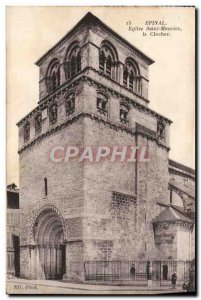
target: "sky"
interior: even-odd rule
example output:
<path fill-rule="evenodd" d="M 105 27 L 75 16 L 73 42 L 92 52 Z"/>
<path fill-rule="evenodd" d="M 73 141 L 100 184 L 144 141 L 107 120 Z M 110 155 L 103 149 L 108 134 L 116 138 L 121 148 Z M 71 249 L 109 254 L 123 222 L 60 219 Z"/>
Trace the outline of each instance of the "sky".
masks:
<path fill-rule="evenodd" d="M 170 158 L 190 167 L 194 168 L 195 164 L 194 145 L 195 130 L 194 126 L 195 102 L 195 59 L 194 20 L 194 9 L 182 7 L 67 7 L 41 7 L 37 6 L 17 7 L 7 7 L 6 33 L 7 37 L 6 49 L 7 53 L 7 85 L 6 89 L 7 93 L 7 184 L 14 182 L 19 185 L 18 129 L 16 123 L 35 107 L 39 99 L 39 69 L 34 63 L 60 39 L 89 11 L 99 18 L 110 27 L 156 62 L 149 67 L 149 107 L 153 109 L 172 120 L 170 135 L 170 141 L 171 149 L 169 153 Z M 171 31 L 169 37 L 153 36 L 143 36 L 141 31 L 129 31 L 127 23 L 129 20 L 133 27 L 139 26 L 145 28 L 145 21 L 162 20 L 170 27 L 181 27 L 179 31 Z"/>

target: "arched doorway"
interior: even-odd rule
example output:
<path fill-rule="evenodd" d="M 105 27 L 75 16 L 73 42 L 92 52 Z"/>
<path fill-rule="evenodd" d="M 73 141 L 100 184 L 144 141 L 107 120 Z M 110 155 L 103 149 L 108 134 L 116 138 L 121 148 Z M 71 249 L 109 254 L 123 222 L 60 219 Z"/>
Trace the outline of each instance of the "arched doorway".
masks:
<path fill-rule="evenodd" d="M 38 250 L 40 264 L 43 271 L 46 279 L 62 279 L 65 272 L 65 252 L 64 235 L 63 226 L 61 218 L 54 208 L 49 207 L 45 209 L 38 215 L 36 220 L 34 224 L 33 230 L 35 243 Z"/>

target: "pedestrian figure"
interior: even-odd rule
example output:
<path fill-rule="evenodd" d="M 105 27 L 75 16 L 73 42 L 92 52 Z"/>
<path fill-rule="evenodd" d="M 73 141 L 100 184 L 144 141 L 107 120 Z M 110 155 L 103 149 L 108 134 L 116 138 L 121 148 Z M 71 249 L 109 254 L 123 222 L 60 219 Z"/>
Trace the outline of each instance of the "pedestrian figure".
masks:
<path fill-rule="evenodd" d="M 175 271 L 172 275 L 171 280 L 172 284 L 172 288 L 175 289 L 177 278 L 176 272 Z"/>
<path fill-rule="evenodd" d="M 135 265 L 133 263 L 130 269 L 130 273 L 133 279 L 135 276 Z"/>

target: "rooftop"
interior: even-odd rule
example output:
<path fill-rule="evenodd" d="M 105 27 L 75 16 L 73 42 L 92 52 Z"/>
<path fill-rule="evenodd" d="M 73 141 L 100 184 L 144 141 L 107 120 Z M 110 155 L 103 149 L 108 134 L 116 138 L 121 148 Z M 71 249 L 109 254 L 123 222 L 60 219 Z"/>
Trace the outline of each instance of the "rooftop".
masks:
<path fill-rule="evenodd" d="M 166 209 L 161 212 L 158 216 L 154 218 L 153 223 L 170 222 L 182 221 L 184 222 L 193 223 L 193 221 L 189 218 L 185 216 L 177 209 L 172 206 L 168 206 Z"/>
<path fill-rule="evenodd" d="M 184 165 L 173 160 L 169 159 L 169 166 L 171 167 L 175 167 L 173 168 L 179 169 L 185 172 L 189 173 L 193 175 L 195 175 L 195 170 L 194 170 L 191 168 Z"/>
<path fill-rule="evenodd" d="M 60 45 L 72 36 L 79 28 L 83 27 L 83 25 L 88 24 L 93 24 L 98 25 L 107 31 L 109 31 L 112 35 L 117 37 L 118 39 L 129 47 L 135 52 L 150 65 L 155 61 L 146 55 L 140 50 L 134 46 L 129 42 L 118 34 L 118 33 L 113 30 L 98 18 L 91 13 L 89 11 L 69 32 L 62 38 L 51 48 L 40 58 L 34 63 L 38 66 L 40 66 L 40 65 L 44 59 Z"/>

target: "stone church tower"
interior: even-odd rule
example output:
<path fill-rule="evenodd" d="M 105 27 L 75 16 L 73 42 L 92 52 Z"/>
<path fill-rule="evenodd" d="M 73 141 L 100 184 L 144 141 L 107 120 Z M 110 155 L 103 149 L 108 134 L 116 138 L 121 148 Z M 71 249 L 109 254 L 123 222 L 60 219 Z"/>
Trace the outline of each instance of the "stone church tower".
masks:
<path fill-rule="evenodd" d="M 37 278 L 64 278 L 74 280 L 84 280 L 84 262 L 96 260 L 141 260 L 168 259 L 168 251 L 161 251 L 154 237 L 156 233 L 160 236 L 160 232 L 164 230 L 160 225 L 173 211 L 161 215 L 165 208 L 175 210 L 169 206 L 169 161 L 168 154 L 170 149 L 169 136 L 171 121 L 148 107 L 149 67 L 154 61 L 121 37 L 89 12 L 70 32 L 36 62 L 40 72 L 39 87 L 39 99 L 37 107 L 22 119 L 19 123 L 20 194 L 21 222 L 20 247 L 20 276 L 32 279 Z M 80 161 L 75 159 L 57 162 L 52 161 L 50 153 L 53 147 L 58 147 L 58 157 L 68 145 L 83 148 L 87 146 L 139 146 L 145 146 L 148 152 L 149 161 L 122 162 L 118 160 L 101 160 L 97 163 L 92 163 L 88 160 Z M 189 218 L 183 218 L 179 215 L 169 228 L 168 234 L 172 236 L 171 242 L 166 243 L 172 258 L 177 259 L 176 238 L 178 222 L 188 236 L 193 225 Z"/>

